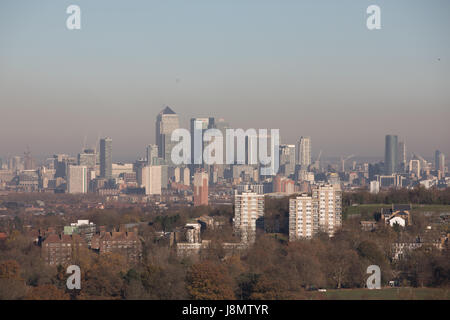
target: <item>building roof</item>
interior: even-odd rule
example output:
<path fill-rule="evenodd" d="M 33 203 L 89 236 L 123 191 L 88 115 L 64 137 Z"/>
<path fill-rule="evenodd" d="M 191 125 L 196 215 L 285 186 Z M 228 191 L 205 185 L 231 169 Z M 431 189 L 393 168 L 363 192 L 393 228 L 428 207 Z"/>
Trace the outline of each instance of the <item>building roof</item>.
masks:
<path fill-rule="evenodd" d="M 63 235 L 53 234 L 55 233 L 51 234 L 45 238 L 44 243 L 70 243 L 75 242 L 79 243 L 81 242 L 85 242 L 83 238 L 80 236 L 76 234 L 72 235 L 67 235 L 61 234 Z"/>
<path fill-rule="evenodd" d="M 393 211 L 407 211 L 411 210 L 411 205 L 409 204 L 394 204 L 393 207 Z"/>
<path fill-rule="evenodd" d="M 165 108 L 159 113 L 162 114 L 176 114 L 169 106 L 165 106 Z"/>

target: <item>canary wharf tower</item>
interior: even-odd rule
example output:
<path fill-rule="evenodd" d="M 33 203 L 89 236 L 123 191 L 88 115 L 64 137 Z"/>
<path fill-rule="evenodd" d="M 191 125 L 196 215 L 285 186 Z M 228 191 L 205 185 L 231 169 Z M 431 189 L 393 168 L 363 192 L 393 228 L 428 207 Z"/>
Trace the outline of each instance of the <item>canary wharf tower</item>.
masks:
<path fill-rule="evenodd" d="M 156 144 L 158 147 L 158 157 L 164 159 L 166 164 L 171 164 L 171 152 L 173 147 L 175 143 L 171 141 L 171 135 L 174 130 L 180 127 L 179 121 L 179 117 L 170 107 L 166 106 L 158 115 L 156 121 Z"/>

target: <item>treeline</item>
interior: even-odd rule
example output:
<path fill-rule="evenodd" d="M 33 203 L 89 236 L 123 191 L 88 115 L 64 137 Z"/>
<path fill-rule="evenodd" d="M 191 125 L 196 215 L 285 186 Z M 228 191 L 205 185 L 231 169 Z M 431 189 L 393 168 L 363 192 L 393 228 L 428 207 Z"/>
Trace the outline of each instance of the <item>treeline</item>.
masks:
<path fill-rule="evenodd" d="M 89 250 L 83 251 L 73 258 L 73 263 L 81 267 L 82 289 L 78 291 L 69 291 L 65 289 L 66 281 L 65 266 L 49 267 L 42 262 L 38 248 L 30 244 L 26 238 L 16 232 L 0 249 L 0 299 L 253 299 L 299 299 L 318 298 L 316 288 L 364 288 L 368 276 L 366 272 L 368 266 L 374 264 L 380 266 L 382 273 L 382 284 L 387 285 L 390 280 L 396 280 L 403 285 L 435 287 L 449 287 L 450 261 L 448 248 L 441 251 L 428 246 L 416 250 L 399 262 L 390 261 L 391 245 L 398 237 L 398 233 L 389 227 L 381 227 L 374 232 L 362 232 L 357 224 L 350 223 L 332 239 L 320 234 L 316 239 L 288 243 L 280 241 L 268 234 L 259 234 L 255 245 L 240 255 L 227 256 L 221 248 L 219 241 L 213 239 L 211 249 L 205 251 L 197 258 L 178 258 L 173 248 L 161 245 L 145 237 L 142 261 L 137 265 L 128 265 L 122 256 L 115 254 L 99 255 Z"/>
<path fill-rule="evenodd" d="M 381 191 L 377 194 L 372 194 L 366 190 L 362 190 L 351 192 L 343 192 L 343 206 L 349 206 L 353 204 L 409 204 L 407 203 L 416 204 L 421 204 L 450 205 L 450 188 L 442 189 L 438 189 L 434 188 L 426 189 L 422 186 L 418 186 L 413 189 L 393 189 L 386 191 Z"/>

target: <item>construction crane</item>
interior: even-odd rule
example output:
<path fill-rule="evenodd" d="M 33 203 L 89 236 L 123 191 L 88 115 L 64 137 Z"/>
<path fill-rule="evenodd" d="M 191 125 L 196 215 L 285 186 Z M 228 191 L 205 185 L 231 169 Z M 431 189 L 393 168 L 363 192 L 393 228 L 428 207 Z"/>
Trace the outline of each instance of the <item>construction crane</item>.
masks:
<path fill-rule="evenodd" d="M 345 158 L 341 156 L 341 172 L 345 172 L 345 162 L 350 159 L 354 157 L 355 155 L 352 154 L 352 155 L 345 157 Z"/>
<path fill-rule="evenodd" d="M 313 169 L 320 170 L 320 159 L 322 154 L 322 150 L 320 150 L 318 157 L 317 157 L 312 166 Z"/>

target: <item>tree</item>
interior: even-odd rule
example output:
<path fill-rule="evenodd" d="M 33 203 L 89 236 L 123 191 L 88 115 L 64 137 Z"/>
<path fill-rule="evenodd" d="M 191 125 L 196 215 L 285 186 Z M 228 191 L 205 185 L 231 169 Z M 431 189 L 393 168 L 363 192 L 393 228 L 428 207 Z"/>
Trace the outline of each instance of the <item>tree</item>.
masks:
<path fill-rule="evenodd" d="M 47 285 L 36 286 L 38 287 L 32 287 L 29 291 L 26 297 L 27 300 L 69 300 L 70 298 L 69 294 L 65 293 L 63 290 L 59 289 L 55 286 L 50 284 L 45 284 Z"/>
<path fill-rule="evenodd" d="M 235 299 L 232 280 L 223 265 L 206 260 L 192 266 L 187 275 L 187 289 L 191 298 L 197 300 L 226 300 Z"/>
<path fill-rule="evenodd" d="M 20 277 L 20 266 L 17 261 L 13 260 L 8 260 L 0 263 L 0 300 L 14 300 L 18 299 L 23 298 L 26 292 L 26 288 L 24 280 Z"/>

